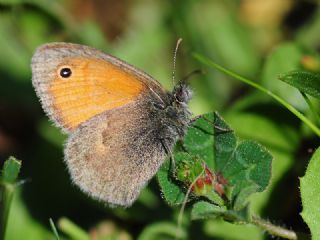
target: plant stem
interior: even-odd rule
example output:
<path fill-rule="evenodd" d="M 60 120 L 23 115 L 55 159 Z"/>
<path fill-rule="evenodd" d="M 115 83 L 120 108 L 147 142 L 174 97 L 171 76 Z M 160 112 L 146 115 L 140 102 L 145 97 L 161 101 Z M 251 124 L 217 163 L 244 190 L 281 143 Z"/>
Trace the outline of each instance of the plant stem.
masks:
<path fill-rule="evenodd" d="M 274 225 L 268 221 L 267 221 L 255 216 L 252 217 L 252 221 L 251 223 L 265 230 L 270 234 L 274 236 L 275 236 L 291 240 L 305 240 L 309 239 L 310 240 L 310 236 L 305 234 L 299 234 L 291 230 L 286 229 L 282 227 Z"/>
<path fill-rule="evenodd" d="M 320 124 L 320 118 L 314 106 L 308 97 L 304 92 L 300 91 L 300 92 L 308 105 L 313 114 L 316 121 L 317 121 L 318 125 Z"/>
<path fill-rule="evenodd" d="M 50 217 L 49 221 L 50 225 L 56 239 L 56 240 L 60 240 L 60 238 L 58 232 L 52 219 Z"/>
<path fill-rule="evenodd" d="M 199 54 L 195 53 L 192 55 L 199 61 L 224 73 L 251 86 L 261 91 L 270 96 L 286 108 L 291 112 L 309 127 L 314 133 L 320 137 L 320 129 L 315 125 L 307 118 L 300 112 L 287 102 L 285 100 L 258 84 L 253 81 L 243 77 L 219 65 L 215 63 L 209 59 Z"/>
<path fill-rule="evenodd" d="M 261 219 L 257 217 L 252 217 L 252 223 L 267 231 L 272 235 L 288 239 L 292 240 L 296 240 L 298 239 L 296 233 L 293 231 L 283 228 L 279 226 L 276 226 L 265 220 Z"/>
<path fill-rule="evenodd" d="M 10 157 L 9 159 L 5 161 L 1 174 L 0 179 L 0 240 L 4 240 L 5 238 L 6 230 L 11 204 L 14 194 L 14 192 L 16 188 L 16 184 L 15 184 L 19 173 L 21 165 L 21 162 L 14 158 L 15 157 Z"/>
<path fill-rule="evenodd" d="M 0 239 L 3 240 L 5 239 L 5 236 L 8 219 L 10 208 L 13 197 L 14 191 L 14 187 L 9 184 L 1 184 L 0 203 L 1 208 L 0 211 L 1 216 L 0 225 Z"/>

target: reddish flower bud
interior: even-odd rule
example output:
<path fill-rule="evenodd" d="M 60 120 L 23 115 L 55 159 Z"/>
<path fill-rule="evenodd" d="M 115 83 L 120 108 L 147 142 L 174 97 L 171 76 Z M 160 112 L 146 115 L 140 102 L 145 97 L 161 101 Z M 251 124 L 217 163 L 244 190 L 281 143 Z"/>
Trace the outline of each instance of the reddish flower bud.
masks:
<path fill-rule="evenodd" d="M 205 165 L 205 171 L 208 176 L 209 176 L 213 181 L 214 177 L 211 171 L 208 167 L 209 166 Z"/>
<path fill-rule="evenodd" d="M 212 177 L 207 175 L 208 176 L 205 176 L 204 180 L 205 184 L 210 185 L 212 184 Z"/>
<path fill-rule="evenodd" d="M 203 188 L 204 186 L 204 182 L 202 178 L 198 178 L 196 181 L 196 186 L 199 188 Z"/>
<path fill-rule="evenodd" d="M 221 196 L 223 196 L 225 193 L 223 185 L 219 184 L 220 183 L 215 183 L 214 186 L 215 191 Z"/>

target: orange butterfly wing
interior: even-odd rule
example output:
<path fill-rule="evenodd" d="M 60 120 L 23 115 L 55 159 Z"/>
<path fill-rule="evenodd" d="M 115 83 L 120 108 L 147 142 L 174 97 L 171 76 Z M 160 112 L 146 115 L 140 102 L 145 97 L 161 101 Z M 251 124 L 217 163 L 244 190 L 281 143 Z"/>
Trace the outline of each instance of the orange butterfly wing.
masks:
<path fill-rule="evenodd" d="M 153 87 L 157 89 L 161 89 L 156 81 L 146 74 L 125 63 L 118 59 L 94 49 L 80 45 L 65 43 L 52 43 L 38 48 L 32 59 L 32 67 L 33 81 L 37 94 L 40 98 L 45 111 L 54 122 L 68 132 L 73 130 L 81 124 L 94 116 L 111 109 L 122 106 L 135 100 L 141 94 L 148 89 L 148 85 L 154 85 Z M 72 74 L 68 77 L 64 78 L 59 74 L 62 68 L 69 68 Z"/>
<path fill-rule="evenodd" d="M 59 114 L 59 118 L 69 129 L 73 129 L 82 123 L 94 116 L 107 110 L 115 108 L 126 104 L 134 100 L 141 92 L 145 86 L 135 77 L 123 71 L 117 67 L 107 62 L 80 58 L 73 58 L 66 61 L 66 66 L 71 66 L 72 74 L 69 79 L 64 79 L 58 76 L 50 84 L 48 93 L 52 95 L 53 99 L 53 106 Z"/>

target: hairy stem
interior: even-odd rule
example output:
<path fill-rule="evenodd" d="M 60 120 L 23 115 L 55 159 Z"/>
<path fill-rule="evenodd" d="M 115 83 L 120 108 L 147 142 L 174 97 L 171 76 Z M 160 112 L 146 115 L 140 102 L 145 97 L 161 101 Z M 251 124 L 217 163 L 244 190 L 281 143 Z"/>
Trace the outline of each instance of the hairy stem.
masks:
<path fill-rule="evenodd" d="M 255 216 L 252 217 L 252 221 L 251 223 L 265 230 L 270 234 L 274 236 L 275 236 L 291 240 L 310 240 L 310 236 L 305 234 L 299 233 L 297 233 L 291 230 L 286 229 L 282 227 L 274 225 L 268 221 L 267 221 Z"/>

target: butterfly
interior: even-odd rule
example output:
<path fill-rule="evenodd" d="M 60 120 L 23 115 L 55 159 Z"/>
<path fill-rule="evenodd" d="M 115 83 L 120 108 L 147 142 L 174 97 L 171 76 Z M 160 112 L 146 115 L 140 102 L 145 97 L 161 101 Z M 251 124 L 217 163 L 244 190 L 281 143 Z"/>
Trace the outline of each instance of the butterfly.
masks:
<path fill-rule="evenodd" d="M 136 200 L 144 186 L 156 173 L 172 150 L 176 142 L 184 136 L 191 120 L 191 113 L 187 105 L 192 96 L 192 92 L 188 85 L 182 81 L 177 84 L 172 91 L 167 91 L 152 77 L 131 65 L 117 58 L 90 47 L 82 45 L 61 42 L 45 44 L 37 48 L 32 58 L 32 82 L 43 109 L 51 120 L 68 135 L 64 150 L 64 158 L 72 180 L 81 190 L 96 199 L 114 206 L 121 206 L 128 207 Z"/>

